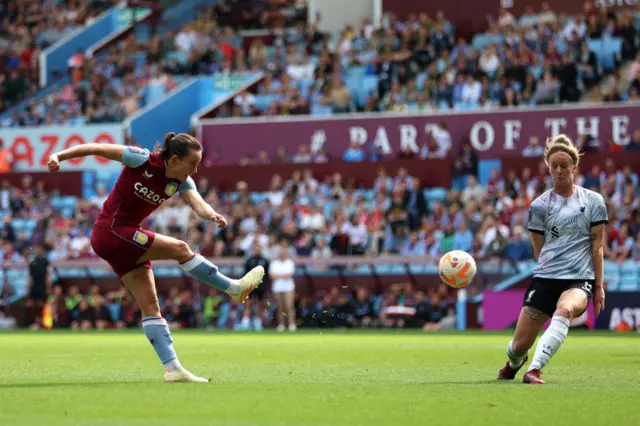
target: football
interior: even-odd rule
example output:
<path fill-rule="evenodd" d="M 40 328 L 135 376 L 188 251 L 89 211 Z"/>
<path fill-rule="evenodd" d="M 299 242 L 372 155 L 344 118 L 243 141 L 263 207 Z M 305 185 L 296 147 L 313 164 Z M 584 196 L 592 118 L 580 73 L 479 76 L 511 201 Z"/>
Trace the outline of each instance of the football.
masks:
<path fill-rule="evenodd" d="M 477 270 L 476 262 L 470 254 L 464 251 L 455 250 L 449 252 L 442 256 L 439 262 L 439 276 L 444 283 L 453 288 L 463 288 L 469 285 L 475 277 Z"/>

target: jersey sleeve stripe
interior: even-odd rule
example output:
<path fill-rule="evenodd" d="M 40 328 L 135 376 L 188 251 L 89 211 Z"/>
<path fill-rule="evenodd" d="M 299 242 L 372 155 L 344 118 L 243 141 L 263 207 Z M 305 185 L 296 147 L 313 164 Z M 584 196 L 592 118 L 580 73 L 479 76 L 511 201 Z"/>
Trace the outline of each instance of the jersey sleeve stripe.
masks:
<path fill-rule="evenodd" d="M 603 224 L 608 224 L 608 220 L 601 220 L 599 221 L 591 222 L 591 227 L 594 227 Z"/>
<path fill-rule="evenodd" d="M 540 235 L 544 235 L 544 231 L 536 229 L 530 228 L 527 229 L 531 232 L 532 232 L 536 233 Z"/>

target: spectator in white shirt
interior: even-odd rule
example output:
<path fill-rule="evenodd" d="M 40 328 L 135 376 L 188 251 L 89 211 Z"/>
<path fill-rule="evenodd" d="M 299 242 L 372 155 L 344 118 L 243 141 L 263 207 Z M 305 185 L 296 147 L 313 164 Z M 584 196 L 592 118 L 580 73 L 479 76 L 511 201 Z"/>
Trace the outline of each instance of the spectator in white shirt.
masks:
<path fill-rule="evenodd" d="M 306 56 L 297 58 L 296 62 L 288 65 L 286 71 L 289 76 L 292 80 L 296 81 L 301 80 L 311 80 L 314 78 L 315 68 L 308 55 L 304 55 Z"/>
<path fill-rule="evenodd" d="M 197 34 L 192 27 L 188 24 L 183 30 L 178 33 L 175 39 L 175 43 L 178 48 L 183 51 L 189 52 L 194 49 L 197 43 L 198 39 Z"/>
<path fill-rule="evenodd" d="M 476 176 L 470 175 L 468 178 L 466 188 L 462 192 L 461 197 L 462 203 L 467 204 L 470 200 L 474 199 L 479 202 L 483 200 L 485 195 L 485 191 L 482 186 L 478 184 Z"/>
<path fill-rule="evenodd" d="M 486 51 L 482 53 L 479 61 L 479 65 L 481 70 L 488 74 L 492 74 L 496 72 L 500 65 L 500 60 L 497 54 L 497 50 L 495 45 L 491 45 Z"/>
<path fill-rule="evenodd" d="M 480 82 L 474 79 L 470 73 L 467 78 L 466 82 L 463 84 L 461 96 L 461 100 L 466 103 L 476 104 L 479 100 L 482 93 L 482 87 Z"/>
<path fill-rule="evenodd" d="M 303 215 L 300 222 L 300 229 L 305 230 L 316 231 L 320 231 L 325 228 L 326 223 L 324 215 L 319 211 L 318 207 L 314 205 L 315 206 L 311 206 L 307 214 Z"/>
<path fill-rule="evenodd" d="M 517 22 L 514 16 L 507 9 L 503 8 L 501 8 L 499 12 L 498 23 L 499 27 L 503 29 L 505 29 L 508 27 L 513 27 L 517 26 Z"/>
<path fill-rule="evenodd" d="M 484 255 L 492 244 L 501 237 L 505 240 L 509 238 L 510 231 L 508 227 L 505 225 L 496 221 L 491 215 L 486 220 L 485 227 L 486 225 L 487 229 L 482 239 L 482 247 L 480 253 Z"/>
<path fill-rule="evenodd" d="M 541 11 L 538 17 L 538 23 L 544 25 L 554 23 L 557 21 L 557 16 L 554 11 L 550 7 L 548 2 L 546 2 L 541 4 Z"/>
<path fill-rule="evenodd" d="M 349 236 L 349 240 L 351 248 L 352 254 L 357 255 L 361 255 L 365 253 L 367 245 L 368 232 L 366 226 L 364 222 L 359 222 L 358 216 L 354 214 L 351 218 L 351 222 L 347 232 Z"/>
<path fill-rule="evenodd" d="M 579 16 L 575 16 L 572 20 L 570 20 L 563 30 L 562 37 L 566 40 L 570 42 L 576 41 L 580 39 L 584 38 L 587 28 L 585 22 Z"/>
<path fill-rule="evenodd" d="M 294 282 L 295 265 L 292 259 L 288 256 L 286 247 L 282 244 L 279 249 L 279 253 L 278 258 L 271 261 L 269 270 L 269 274 L 272 281 L 272 291 L 276 298 L 278 323 L 277 331 L 285 331 L 285 316 L 288 322 L 289 331 L 296 331 L 297 327 L 296 322 L 294 300 L 295 302 L 295 280 Z"/>
<path fill-rule="evenodd" d="M 244 91 L 236 96 L 234 99 L 234 103 L 240 107 L 242 111 L 243 115 L 248 116 L 252 114 L 256 101 L 256 99 L 254 95 L 246 91 Z"/>

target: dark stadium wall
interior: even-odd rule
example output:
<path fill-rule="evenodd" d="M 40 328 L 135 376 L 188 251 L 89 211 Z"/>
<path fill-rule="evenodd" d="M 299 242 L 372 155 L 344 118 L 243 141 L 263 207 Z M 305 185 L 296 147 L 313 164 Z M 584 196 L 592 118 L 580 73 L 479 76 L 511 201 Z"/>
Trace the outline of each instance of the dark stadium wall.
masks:
<path fill-rule="evenodd" d="M 53 173 L 45 172 L 16 172 L 0 175 L 0 181 L 8 180 L 11 185 L 18 188 L 22 187 L 22 178 L 26 175 L 32 176 L 32 183 L 34 187 L 40 181 L 45 182 L 45 189 L 49 192 L 57 190 L 63 195 L 82 197 L 82 171 L 70 171 L 68 172 Z"/>
<path fill-rule="evenodd" d="M 539 0 L 422 0 L 383 0 L 383 11 L 393 13 L 402 20 L 412 13 L 426 12 L 433 18 L 440 9 L 448 20 L 455 24 L 457 35 L 470 39 L 473 34 L 486 29 L 487 25 L 487 15 L 497 16 L 500 7 L 512 5 L 509 9 L 514 16 L 521 16 L 526 6 L 531 5 L 537 13 L 545 1 L 555 10 L 570 14 L 582 12 L 584 0 L 565 0 L 559 1 Z M 609 7 L 619 7 L 634 6 L 638 4 L 638 0 L 593 0 L 598 5 L 605 5 Z"/>
<path fill-rule="evenodd" d="M 338 161 L 320 164 L 275 164 L 246 166 L 230 165 L 217 165 L 201 168 L 197 176 L 205 176 L 211 184 L 215 184 L 222 190 L 234 190 L 238 181 L 246 181 L 251 191 L 267 191 L 273 175 L 278 174 L 285 179 L 289 179 L 295 170 L 311 169 L 316 179 L 322 180 L 337 172 L 341 173 L 344 183 L 353 178 L 357 187 L 363 186 L 368 188 L 372 187 L 379 169 L 384 168 L 388 174 L 395 175 L 399 168 L 406 168 L 409 174 L 419 178 L 424 187 L 451 187 L 451 171 L 450 160 L 430 159 L 428 160 L 393 160 L 376 163 L 367 162 L 361 163 L 353 163 Z"/>

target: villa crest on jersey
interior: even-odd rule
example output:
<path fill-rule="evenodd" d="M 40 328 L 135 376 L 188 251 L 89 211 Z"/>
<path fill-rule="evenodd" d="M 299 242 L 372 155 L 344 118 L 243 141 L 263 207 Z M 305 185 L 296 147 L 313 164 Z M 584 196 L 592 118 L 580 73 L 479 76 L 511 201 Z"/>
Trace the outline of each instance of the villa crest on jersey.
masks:
<path fill-rule="evenodd" d="M 137 225 L 172 196 L 190 189 L 196 189 L 193 181 L 190 177 L 184 182 L 166 177 L 166 165 L 164 159 L 157 153 L 151 153 L 147 150 L 134 147 L 127 147 L 124 152 L 123 161 L 124 167 L 113 189 L 110 193 L 96 222 L 97 225 L 107 226 L 118 225 Z"/>

